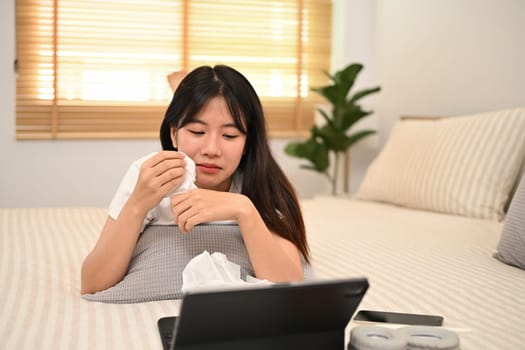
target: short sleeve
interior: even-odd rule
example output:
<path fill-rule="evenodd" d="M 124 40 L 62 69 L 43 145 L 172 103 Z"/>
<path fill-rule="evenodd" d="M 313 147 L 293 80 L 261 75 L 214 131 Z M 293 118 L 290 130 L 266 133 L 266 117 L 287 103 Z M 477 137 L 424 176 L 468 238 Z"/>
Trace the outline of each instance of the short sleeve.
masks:
<path fill-rule="evenodd" d="M 154 155 L 156 153 L 152 153 L 132 163 L 124 176 L 118 188 L 116 193 L 111 202 L 109 208 L 109 216 L 115 220 L 117 219 L 121 211 L 134 189 L 137 182 L 141 166 L 144 161 Z M 142 226 L 141 231 L 142 232 L 146 226 L 158 217 L 158 208 L 154 208 L 149 211 Z"/>

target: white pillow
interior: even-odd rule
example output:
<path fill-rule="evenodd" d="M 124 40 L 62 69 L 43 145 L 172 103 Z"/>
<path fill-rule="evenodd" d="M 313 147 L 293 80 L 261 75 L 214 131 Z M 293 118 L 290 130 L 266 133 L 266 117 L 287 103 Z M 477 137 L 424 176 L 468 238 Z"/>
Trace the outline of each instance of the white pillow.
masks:
<path fill-rule="evenodd" d="M 497 252 L 495 256 L 497 259 L 507 264 L 518 267 L 525 270 L 525 177 L 524 175 L 513 198 L 507 215 L 505 221 L 501 237 L 497 247 Z"/>
<path fill-rule="evenodd" d="M 417 120 L 408 120 L 400 121 L 395 125 L 385 146 L 377 158 L 372 162 L 356 195 L 360 199 L 380 201 L 420 209 L 479 218 L 503 220 L 504 209 L 525 157 L 525 108 L 520 108 L 466 116 L 425 121 Z"/>

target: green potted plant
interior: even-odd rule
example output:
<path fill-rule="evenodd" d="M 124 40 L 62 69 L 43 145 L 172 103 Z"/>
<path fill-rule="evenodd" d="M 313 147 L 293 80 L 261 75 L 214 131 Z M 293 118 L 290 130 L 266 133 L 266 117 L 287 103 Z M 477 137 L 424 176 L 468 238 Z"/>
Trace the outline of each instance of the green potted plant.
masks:
<path fill-rule="evenodd" d="M 329 113 L 320 108 L 317 109 L 324 119 L 324 125 L 314 125 L 310 131 L 310 137 L 304 141 L 288 143 L 285 147 L 285 153 L 291 156 L 307 159 L 309 163 L 300 167 L 310 169 L 326 175 L 332 186 L 332 193 L 336 194 L 338 181 L 339 167 L 341 156 L 346 156 L 349 148 L 360 140 L 376 132 L 377 131 L 368 129 L 349 133 L 349 131 L 356 122 L 373 113 L 373 111 L 364 111 L 358 103 L 359 100 L 368 95 L 379 92 L 381 88 L 379 86 L 361 90 L 353 94 L 349 94 L 359 73 L 363 69 L 363 64 L 353 63 L 332 75 L 325 73 L 330 79 L 332 84 L 311 89 L 323 96 L 332 105 Z M 331 154 L 335 162 L 330 174 L 330 166 Z"/>

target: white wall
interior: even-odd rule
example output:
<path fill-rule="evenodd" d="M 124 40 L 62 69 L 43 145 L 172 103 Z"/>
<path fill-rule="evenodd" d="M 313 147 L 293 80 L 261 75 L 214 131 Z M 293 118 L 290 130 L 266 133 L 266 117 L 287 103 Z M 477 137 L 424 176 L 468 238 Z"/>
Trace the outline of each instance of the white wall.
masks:
<path fill-rule="evenodd" d="M 395 120 L 402 114 L 415 115 L 460 115 L 520 106 L 525 106 L 525 0 L 382 0 L 377 2 L 376 55 L 374 62 L 383 90 L 376 112 L 381 119 L 382 142 Z"/>
<path fill-rule="evenodd" d="M 363 88 L 369 88 L 382 85 L 377 70 L 377 66 L 375 62 L 376 52 L 376 24 L 377 1 L 373 0 L 335 0 L 334 5 L 335 29 L 334 33 L 335 41 L 333 45 L 335 52 L 333 59 L 333 69 L 339 69 L 353 62 L 363 63 L 364 67 L 357 78 L 353 91 L 358 91 Z M 373 135 L 364 139 L 350 149 L 350 191 L 355 192 L 365 174 L 367 167 L 376 155 L 380 147 L 379 136 Z M 352 131 L 360 129 L 369 129 L 378 130 L 380 126 L 376 107 L 382 96 L 381 92 L 365 97 L 361 102 L 365 110 L 370 110 L 375 112 L 353 126 Z M 338 21 L 342 22 L 340 28 Z"/>
<path fill-rule="evenodd" d="M 385 140 L 391 125 L 403 114 L 422 114 L 455 115 L 525 105 L 525 70 L 522 66 L 525 58 L 525 0 L 334 0 L 336 18 L 334 38 L 335 54 L 332 61 L 335 68 L 340 68 L 350 62 L 361 62 L 366 66 L 355 87 L 383 86 L 382 92 L 362 101 L 365 106 L 375 111 L 374 115 L 366 119 L 361 126 L 377 128 L 380 135 L 365 140 L 352 149 L 352 190 L 357 188 L 367 166 Z M 14 136 L 15 96 L 15 78 L 12 68 L 15 52 L 14 0 L 0 2 L 0 102 L 0 207 L 57 206 L 106 206 L 111 198 L 122 175 L 131 161 L 159 147 L 156 140 L 138 141 L 16 141 Z M 286 156 L 281 152 L 287 140 L 272 140 L 272 147 L 277 158 L 296 186 L 300 195 L 305 196 L 326 192 L 330 189 L 323 177 L 297 167 L 301 161 Z"/>

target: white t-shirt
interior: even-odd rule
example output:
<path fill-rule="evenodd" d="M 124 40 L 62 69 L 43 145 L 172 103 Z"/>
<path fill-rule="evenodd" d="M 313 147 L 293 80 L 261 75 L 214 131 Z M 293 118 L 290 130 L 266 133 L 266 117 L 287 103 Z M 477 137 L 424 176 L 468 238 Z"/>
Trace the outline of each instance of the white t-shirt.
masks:
<path fill-rule="evenodd" d="M 119 217 L 120 212 L 136 186 L 141 166 L 146 161 L 157 153 L 152 153 L 133 162 L 124 176 L 109 207 L 109 216 L 115 220 Z M 149 225 L 153 224 L 158 225 L 172 225 L 176 224 L 171 209 L 171 198 L 169 196 L 162 199 L 159 204 L 148 212 L 141 228 L 141 233 Z M 186 177 L 181 186 L 172 193 L 180 193 L 196 187 L 193 183 L 195 178 L 195 165 L 191 159 L 186 156 Z M 240 193 L 241 189 L 241 182 L 240 177 L 236 174 L 228 192 Z"/>

